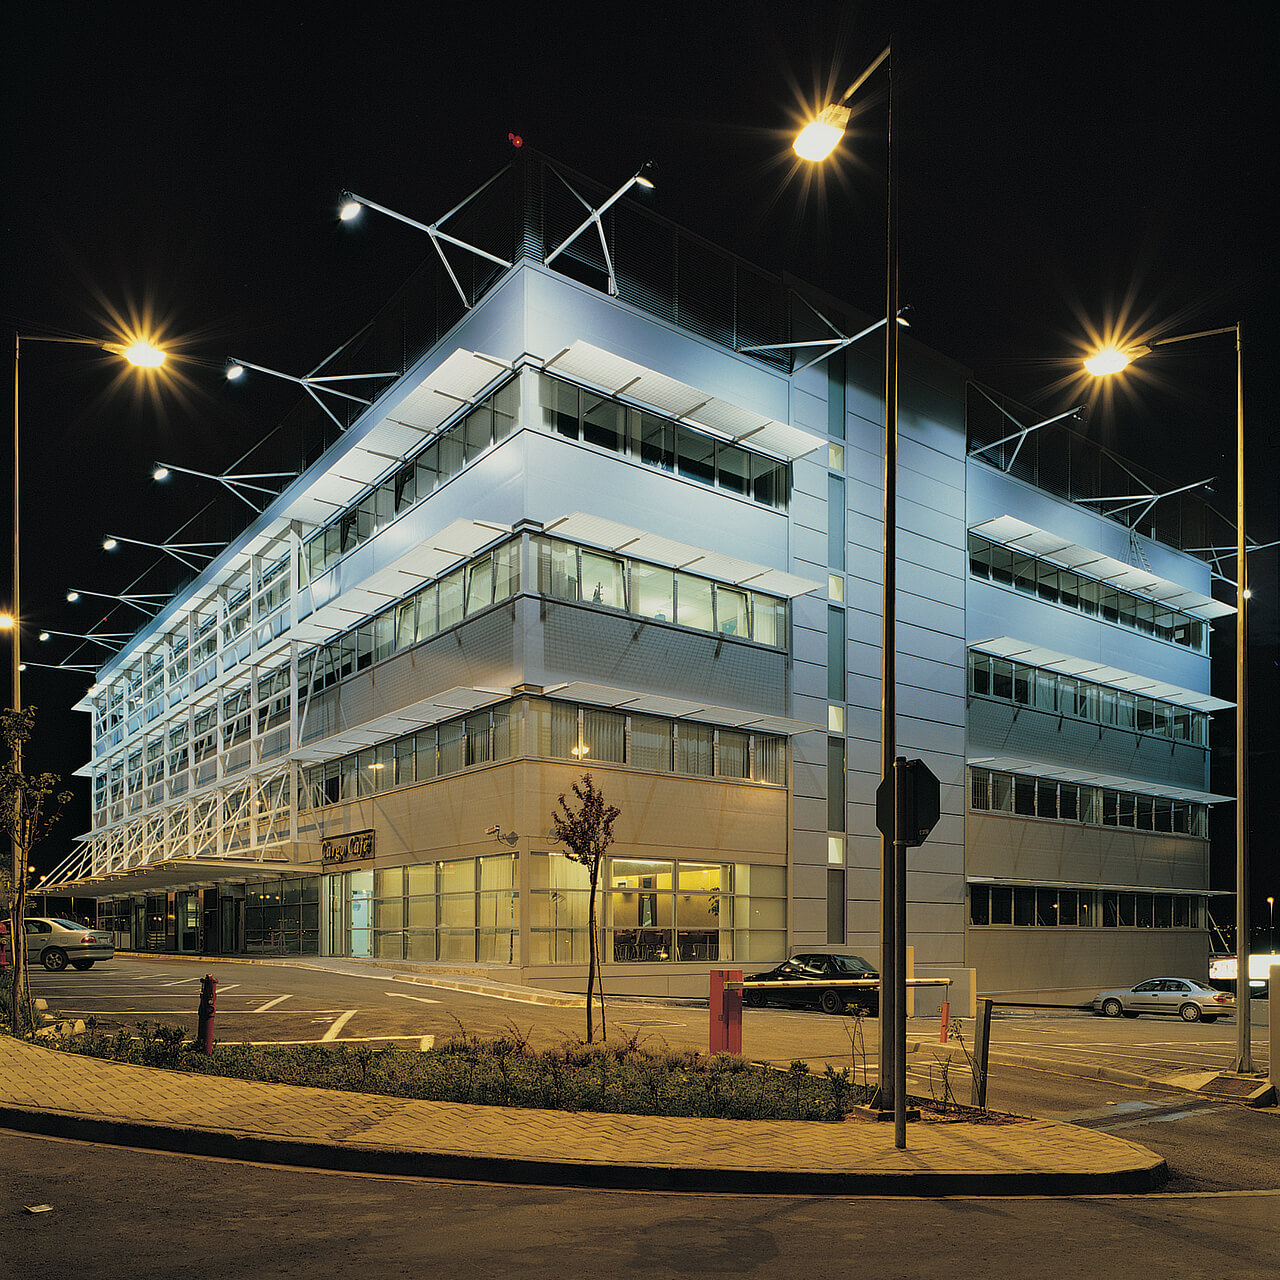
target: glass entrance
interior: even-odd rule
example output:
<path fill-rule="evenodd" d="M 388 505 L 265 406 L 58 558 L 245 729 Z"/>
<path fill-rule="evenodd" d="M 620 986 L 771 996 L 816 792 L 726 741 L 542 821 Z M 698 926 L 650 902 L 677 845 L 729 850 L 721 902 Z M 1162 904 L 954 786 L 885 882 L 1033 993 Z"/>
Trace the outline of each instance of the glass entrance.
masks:
<path fill-rule="evenodd" d="M 371 870 L 345 872 L 329 877 L 329 932 L 330 954 L 366 958 L 372 957 L 372 912 L 373 874 Z"/>

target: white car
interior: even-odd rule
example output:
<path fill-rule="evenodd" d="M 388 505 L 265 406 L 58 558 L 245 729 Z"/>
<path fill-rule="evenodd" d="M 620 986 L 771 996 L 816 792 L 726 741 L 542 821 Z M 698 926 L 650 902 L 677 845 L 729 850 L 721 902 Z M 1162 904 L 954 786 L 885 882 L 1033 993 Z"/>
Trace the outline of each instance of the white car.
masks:
<path fill-rule="evenodd" d="M 1131 988 L 1104 991 L 1095 996 L 1091 1006 L 1094 1012 L 1111 1017 L 1136 1017 L 1142 1013 L 1176 1015 L 1188 1022 L 1204 1021 L 1210 1023 L 1235 1011 L 1235 998 L 1229 993 L 1216 990 L 1190 978 L 1151 978 Z"/>
<path fill-rule="evenodd" d="M 54 917 L 25 917 L 24 922 L 28 960 L 32 963 L 38 960 L 48 970 L 55 972 L 64 970 L 69 962 L 76 970 L 88 970 L 97 960 L 111 960 L 115 954 L 111 932 L 89 928 L 76 922 Z"/>

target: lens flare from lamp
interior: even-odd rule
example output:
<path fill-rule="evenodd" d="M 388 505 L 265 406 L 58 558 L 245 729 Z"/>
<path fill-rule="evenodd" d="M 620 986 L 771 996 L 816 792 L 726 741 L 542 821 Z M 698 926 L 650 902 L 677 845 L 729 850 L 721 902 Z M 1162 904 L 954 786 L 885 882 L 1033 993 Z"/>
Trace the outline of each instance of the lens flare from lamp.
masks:
<path fill-rule="evenodd" d="M 136 367 L 153 368 L 161 367 L 166 358 L 166 353 L 152 344 L 144 340 L 138 340 L 123 349 L 121 353 L 128 362 Z"/>
<path fill-rule="evenodd" d="M 1101 351 L 1084 361 L 1084 367 L 1092 375 L 1096 377 L 1117 373 L 1123 370 L 1130 363 L 1131 357 L 1126 353 L 1116 348 L 1109 348 Z"/>
<path fill-rule="evenodd" d="M 110 551 L 116 549 L 118 543 L 116 539 L 112 537 L 106 537 L 103 541 L 102 546 L 103 550 Z"/>
<path fill-rule="evenodd" d="M 67 592 L 66 597 L 66 601 L 69 603 L 76 603 L 80 598 L 80 592 L 72 590 Z"/>
<path fill-rule="evenodd" d="M 363 207 L 361 203 L 349 194 L 344 194 L 340 201 L 339 214 L 340 221 L 349 221 L 359 216 Z"/>
<path fill-rule="evenodd" d="M 7 630 L 13 629 L 15 622 L 13 615 L 9 613 L 4 613 L 0 615 L 0 629 Z"/>
<path fill-rule="evenodd" d="M 168 468 L 163 466 L 158 466 L 154 469 L 152 478 L 157 481 L 162 481 L 168 478 L 170 473 Z"/>
<path fill-rule="evenodd" d="M 236 361 L 229 361 L 225 371 L 226 380 L 232 381 L 236 380 L 243 376 L 245 371 L 243 366 Z"/>
<path fill-rule="evenodd" d="M 801 130 L 792 147 L 801 158 L 812 161 L 825 160 L 834 150 L 844 133 L 850 116 L 850 108 L 832 104 L 824 108 L 822 112 Z"/>

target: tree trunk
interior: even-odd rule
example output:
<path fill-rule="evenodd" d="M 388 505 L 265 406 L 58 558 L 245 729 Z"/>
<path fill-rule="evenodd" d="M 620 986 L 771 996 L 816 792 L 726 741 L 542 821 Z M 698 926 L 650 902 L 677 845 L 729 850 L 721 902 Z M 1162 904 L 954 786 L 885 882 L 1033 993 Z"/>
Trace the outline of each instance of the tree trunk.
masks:
<path fill-rule="evenodd" d="M 589 905 L 589 965 L 586 998 L 586 1024 L 588 1045 L 593 1042 L 593 998 L 597 953 L 596 900 L 598 877 L 598 863 L 591 866 Z"/>
<path fill-rule="evenodd" d="M 14 1036 L 22 1033 L 22 1010 L 30 1002 L 27 987 L 27 953 L 25 929 L 23 923 L 25 915 L 25 875 L 19 878 L 14 894 L 10 918 L 9 958 L 11 966 L 11 1026 Z M 25 858 L 22 864 L 25 870 Z"/>

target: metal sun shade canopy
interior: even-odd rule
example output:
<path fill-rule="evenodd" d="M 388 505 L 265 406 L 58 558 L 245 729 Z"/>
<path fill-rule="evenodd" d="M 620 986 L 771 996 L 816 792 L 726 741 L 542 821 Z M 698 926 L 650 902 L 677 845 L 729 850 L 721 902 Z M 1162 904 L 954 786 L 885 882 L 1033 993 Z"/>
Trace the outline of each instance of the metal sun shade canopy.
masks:
<path fill-rule="evenodd" d="M 826 443 L 811 433 L 732 403 L 579 339 L 545 363 L 545 368 L 604 389 L 610 393 L 650 407 L 674 419 L 727 440 L 792 460 L 807 455 Z"/>
<path fill-rule="evenodd" d="M 1049 648 L 1009 636 L 999 636 L 971 642 L 969 646 L 971 650 L 1084 679 L 1143 696 L 1205 712 L 1229 709 L 1236 704 L 1206 693 L 1190 690 L 1171 683 L 1135 673 L 1094 660 L 1063 654 Z"/>
<path fill-rule="evenodd" d="M 1114 558 L 1008 515 L 1004 515 L 972 526 L 970 532 L 979 534 L 994 543 L 1044 559 L 1172 608 L 1206 619 L 1235 614 L 1235 607 Z"/>

